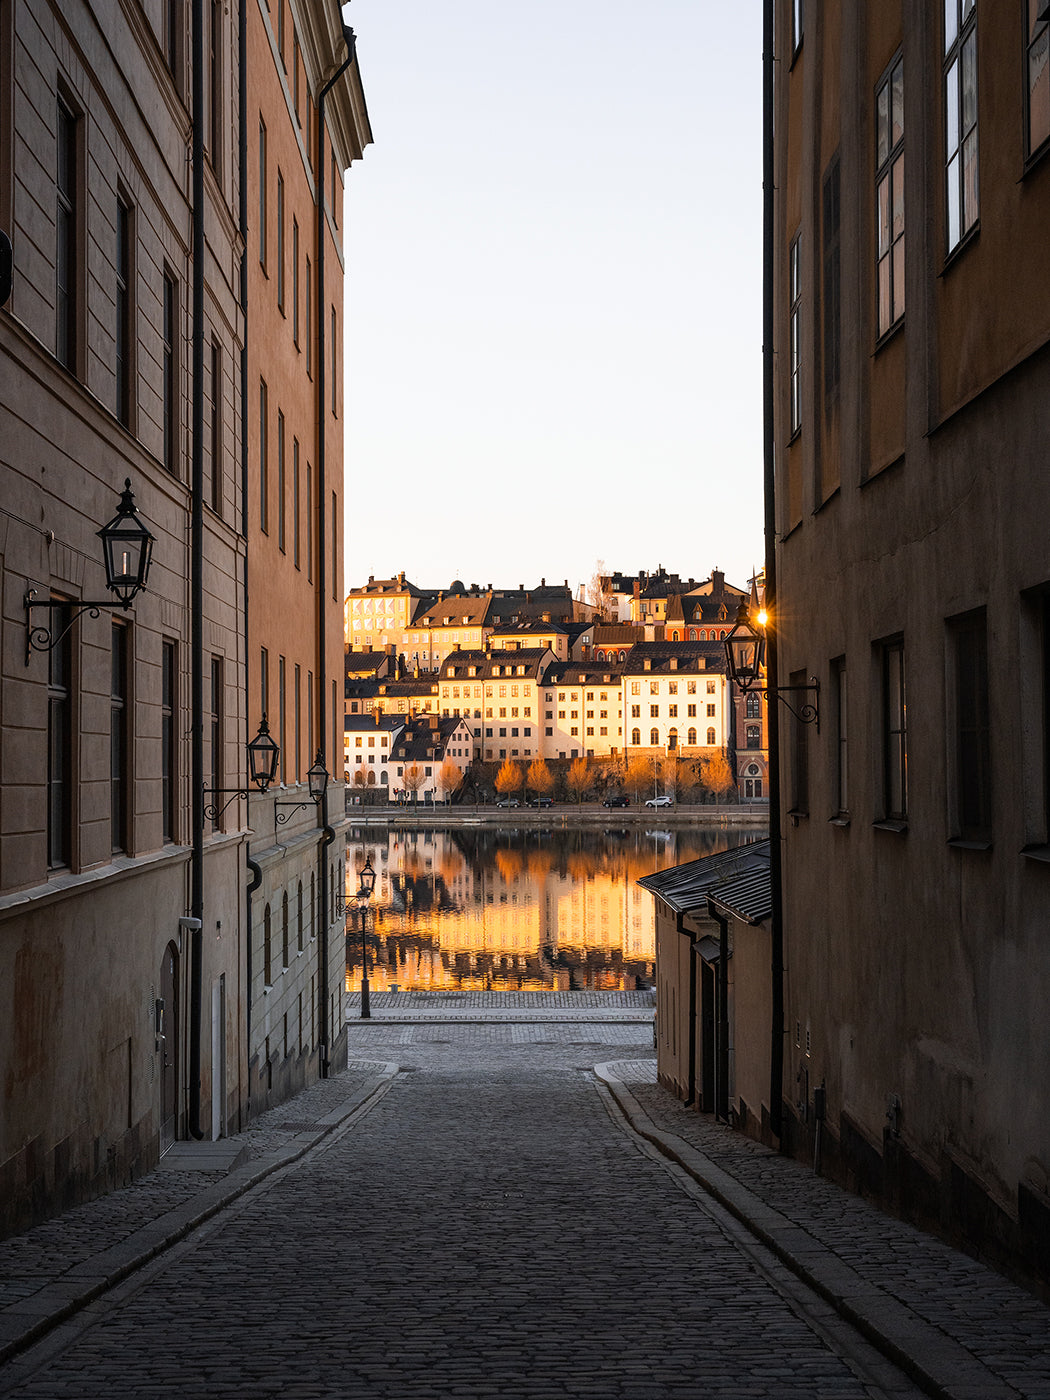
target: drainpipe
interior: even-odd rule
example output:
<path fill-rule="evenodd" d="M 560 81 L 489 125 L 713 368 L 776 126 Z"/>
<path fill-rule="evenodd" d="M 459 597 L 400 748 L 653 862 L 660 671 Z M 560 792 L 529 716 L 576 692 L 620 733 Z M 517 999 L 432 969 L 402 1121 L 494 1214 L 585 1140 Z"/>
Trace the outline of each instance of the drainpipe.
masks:
<path fill-rule="evenodd" d="M 200 1123 L 201 1095 L 201 1040 L 203 953 L 202 931 L 204 902 L 203 721 L 204 662 L 203 655 L 203 379 L 204 304 L 203 69 L 203 0 L 192 0 L 192 291 L 191 562 L 191 813 L 192 831 L 190 916 L 197 922 L 191 933 L 189 1059 L 189 1133 L 198 1140 L 204 1136 Z"/>
<path fill-rule="evenodd" d="M 774 212 L 774 0 L 765 0 L 763 20 L 763 445 L 765 569 L 765 604 L 770 621 L 767 625 L 767 684 L 771 701 L 767 704 L 768 770 L 771 901 L 771 995 L 769 1125 L 772 1137 L 780 1139 L 782 1131 L 782 1092 L 784 1045 L 784 962 L 779 707 L 776 698 L 778 670 L 776 571 L 775 433 L 774 428 Z"/>
<path fill-rule="evenodd" d="M 676 918 L 676 932 L 689 939 L 689 989 L 688 1012 L 688 1073 L 686 1087 L 687 1092 L 685 1101 L 687 1105 L 696 1106 L 697 1092 L 696 1061 L 696 1039 L 697 997 L 696 993 L 697 955 L 694 937 L 684 928 L 684 913 L 677 913 Z"/>
<path fill-rule="evenodd" d="M 317 449 L 318 479 L 318 593 L 317 597 L 319 726 L 319 753 L 324 760 L 327 727 L 326 614 L 327 564 L 326 555 L 327 517 L 326 455 L 327 404 L 326 399 L 326 362 L 327 358 L 325 288 L 325 158 L 324 145 L 326 96 L 354 60 L 356 45 L 355 32 L 344 23 L 342 27 L 347 53 L 344 61 L 320 91 L 318 99 L 318 168 L 316 218 L 317 236 L 316 266 L 317 270 L 318 339 L 317 378 L 319 438 Z M 327 876 L 327 851 L 336 836 L 329 823 L 327 786 L 320 805 L 320 819 L 323 835 L 318 852 L 318 872 L 320 883 L 319 989 L 321 1038 L 319 1042 L 320 1077 L 327 1077 L 329 1066 L 328 950 L 329 904 L 329 884 Z"/>
<path fill-rule="evenodd" d="M 716 1116 L 725 1122 L 729 1123 L 729 1027 L 728 1004 L 728 966 L 729 958 L 728 935 L 728 917 L 720 914 L 714 906 L 713 901 L 708 899 L 708 916 L 719 926 L 719 964 L 717 984 L 718 1025 L 717 1048 Z"/>
<path fill-rule="evenodd" d="M 247 541 L 249 500 L 248 479 L 249 456 L 248 363 L 248 197 L 247 56 L 247 21 L 246 0 L 240 0 L 238 11 L 238 54 L 239 94 L 238 111 L 239 151 L 238 209 L 240 234 L 242 241 L 239 296 L 242 316 L 242 343 L 240 357 L 241 408 L 241 537 Z M 252 951 L 252 895 L 262 882 L 261 868 L 247 854 L 246 861 L 251 878 L 246 891 L 246 946 L 245 951 L 247 1056 L 251 1054 L 253 956 Z M 251 738 L 251 728 L 248 707 L 250 655 L 249 646 L 249 589 L 247 548 L 245 549 L 242 604 L 245 669 L 245 750 Z"/>

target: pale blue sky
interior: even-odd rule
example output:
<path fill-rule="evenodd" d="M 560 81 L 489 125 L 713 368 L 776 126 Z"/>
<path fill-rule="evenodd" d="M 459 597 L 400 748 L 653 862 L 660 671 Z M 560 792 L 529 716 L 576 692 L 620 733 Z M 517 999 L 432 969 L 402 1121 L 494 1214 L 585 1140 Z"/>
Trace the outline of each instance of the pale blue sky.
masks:
<path fill-rule="evenodd" d="M 354 0 L 350 8 L 375 142 L 351 171 L 347 187 L 347 585 L 403 570 L 420 587 L 447 586 L 453 579 L 512 587 L 550 581 L 588 582 L 600 557 L 612 571 L 665 568 L 700 579 L 717 565 L 739 584 L 762 562 L 761 449 L 761 17 L 758 5 L 717 6 L 712 0 L 531 0 Z"/>

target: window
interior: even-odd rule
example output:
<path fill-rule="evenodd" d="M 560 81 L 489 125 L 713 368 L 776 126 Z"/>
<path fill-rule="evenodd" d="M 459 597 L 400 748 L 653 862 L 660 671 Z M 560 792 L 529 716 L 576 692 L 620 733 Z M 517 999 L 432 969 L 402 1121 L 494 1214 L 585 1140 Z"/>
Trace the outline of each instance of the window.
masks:
<path fill-rule="evenodd" d="M 944 63 L 947 250 L 950 254 L 976 223 L 979 211 L 977 111 L 976 0 L 945 0 Z"/>
<path fill-rule="evenodd" d="M 265 272 L 267 261 L 267 186 L 268 180 L 267 167 L 267 132 L 265 124 L 260 117 L 259 130 L 258 171 L 259 191 L 259 207 L 258 211 L 259 229 L 259 261 Z"/>
<path fill-rule="evenodd" d="M 714 694 L 716 690 L 715 680 L 709 679 L 706 682 L 706 694 Z M 691 694 L 695 689 L 695 685 L 691 683 Z"/>
<path fill-rule="evenodd" d="M 221 657 L 211 656 L 210 669 L 209 722 L 210 757 L 210 785 L 216 793 L 223 788 L 223 708 L 224 688 L 223 661 Z M 216 798 L 216 814 L 212 820 L 212 830 L 221 829 L 221 802 Z"/>
<path fill-rule="evenodd" d="M 312 470 L 311 465 L 308 461 L 306 469 L 306 523 L 305 527 L 307 571 L 308 581 L 312 581 L 313 545 L 313 503 Z"/>
<path fill-rule="evenodd" d="M 293 217 L 292 236 L 292 319 L 293 343 L 299 348 L 299 228 L 297 220 Z"/>
<path fill-rule="evenodd" d="M 660 745 L 660 736 L 657 728 L 652 728 L 650 732 L 650 746 L 657 747 Z"/>
<path fill-rule="evenodd" d="M 791 721 L 790 740 L 790 811 L 799 814 L 809 814 L 809 774 L 808 751 L 809 726 L 799 718 L 793 717 Z M 792 687 L 805 689 L 807 676 L 803 670 L 790 673 L 789 682 Z"/>
<path fill-rule="evenodd" d="M 676 704 L 670 704 L 668 712 L 670 718 L 677 718 L 678 708 Z"/>
<path fill-rule="evenodd" d="M 714 717 L 716 713 L 716 705 L 712 703 L 708 703 L 706 706 L 706 713 L 708 717 Z"/>
<path fill-rule="evenodd" d="M 287 718 L 286 695 L 286 660 L 283 655 L 279 655 L 278 662 L 278 729 L 279 759 L 279 781 L 283 787 L 287 782 Z"/>
<path fill-rule="evenodd" d="M 880 644 L 882 756 L 882 816 L 885 821 L 902 822 L 907 819 L 907 742 L 904 644 L 902 638 L 895 638 Z"/>
<path fill-rule="evenodd" d="M 56 139 L 56 356 L 73 374 L 77 372 L 80 280 L 80 196 L 79 120 L 61 98 L 58 104 Z"/>
<path fill-rule="evenodd" d="M 312 271 L 310 258 L 306 257 L 304 270 L 305 274 L 304 289 L 304 319 L 306 366 L 307 374 L 312 376 L 312 340 L 311 336 L 312 316 Z"/>
<path fill-rule="evenodd" d="M 286 490 L 285 467 L 285 420 L 283 411 L 278 410 L 277 419 L 277 442 L 278 534 L 278 546 L 281 552 L 286 552 Z"/>
<path fill-rule="evenodd" d="M 277 260 L 276 277 L 277 308 L 284 314 L 285 306 L 284 253 L 284 220 L 285 188 L 283 174 L 278 169 L 276 196 L 276 236 L 277 240 L 276 255 Z"/>
<path fill-rule="evenodd" d="M 335 306 L 331 306 L 331 332 L 330 347 L 331 363 L 330 367 L 331 375 L 331 411 L 333 416 L 337 416 L 337 352 L 338 348 L 337 335 L 337 322 Z"/>
<path fill-rule="evenodd" d="M 301 954 L 304 950 L 304 903 L 302 882 L 299 882 L 297 889 L 297 951 Z"/>
<path fill-rule="evenodd" d="M 804 34 L 804 0 L 791 0 L 792 28 L 792 57 L 796 54 L 801 46 Z"/>
<path fill-rule="evenodd" d="M 792 436 L 801 429 L 801 272 L 800 251 L 801 233 L 791 243 L 789 254 L 789 274 L 788 281 L 789 291 L 790 383 L 790 429 Z"/>
<path fill-rule="evenodd" d="M 650 718 L 659 718 L 659 706 L 654 704 L 650 706 Z"/>
<path fill-rule="evenodd" d="M 269 711 L 269 692 L 268 685 L 269 679 L 268 650 L 265 646 L 260 651 L 260 704 L 262 716 L 266 718 Z"/>
<path fill-rule="evenodd" d="M 209 109 L 208 114 L 208 155 L 217 178 L 221 178 L 222 162 L 222 128 L 223 112 L 222 89 L 222 24 L 224 8 L 223 0 L 211 0 L 210 10 L 208 68 L 209 85 L 208 90 Z"/>
<path fill-rule="evenodd" d="M 301 669 L 299 663 L 294 665 L 293 718 L 294 746 L 294 779 L 297 785 L 302 779 L 301 758 Z"/>
<path fill-rule="evenodd" d="M 264 985 L 268 987 L 272 985 L 272 936 L 271 909 L 269 903 L 264 908 L 263 931 L 263 961 Z"/>
<path fill-rule="evenodd" d="M 825 407 L 833 403 L 838 393 L 841 359 L 840 234 L 840 164 L 837 153 L 825 172 L 822 191 L 823 331 L 823 376 Z"/>
<path fill-rule="evenodd" d="M 1050 22 L 1045 18 L 1038 18 L 1041 8 L 1046 13 L 1039 0 L 1026 0 L 1026 24 L 1025 28 L 1027 89 L 1026 116 L 1027 156 L 1031 156 L 1038 152 L 1050 138 L 1050 42 Z"/>
<path fill-rule="evenodd" d="M 717 741 L 715 728 L 709 727 L 706 734 L 706 740 L 707 746 L 715 746 Z"/>
<path fill-rule="evenodd" d="M 182 18 L 181 8 L 183 0 L 165 0 L 163 18 L 163 45 L 165 62 L 172 77 L 177 80 L 178 76 L 178 63 Z"/>
<path fill-rule="evenodd" d="M 71 861 L 72 827 L 72 738 L 73 716 L 72 677 L 73 657 L 68 608 L 52 609 L 52 632 L 61 638 L 49 653 L 48 699 L 47 842 L 48 864 L 50 868 L 68 866 Z"/>
<path fill-rule="evenodd" d="M 757 724 L 747 724 L 745 728 L 746 747 L 750 749 L 757 749 L 761 748 L 761 727 Z M 715 731 L 709 730 L 709 734 Z"/>
<path fill-rule="evenodd" d="M 282 895 L 282 968 L 287 969 L 290 963 L 290 936 L 289 903 L 287 891 Z"/>
<path fill-rule="evenodd" d="M 129 852 L 129 799 L 131 788 L 131 708 L 129 692 L 129 649 L 130 627 L 124 622 L 113 622 L 111 629 L 110 759 L 111 831 L 111 849 L 115 852 Z"/>
<path fill-rule="evenodd" d="M 760 695 L 756 692 L 749 692 L 746 697 L 745 708 L 746 718 L 760 718 Z"/>
<path fill-rule="evenodd" d="M 331 550 L 332 572 L 332 600 L 338 599 L 338 523 L 339 519 L 336 494 L 333 490 L 331 505 Z"/>
<path fill-rule="evenodd" d="M 165 639 L 162 643 L 161 664 L 161 806 L 162 840 L 164 844 L 173 843 L 177 838 L 177 643 Z"/>
<path fill-rule="evenodd" d="M 835 730 L 833 741 L 836 746 L 831 760 L 834 764 L 832 802 L 833 811 L 839 816 L 845 816 L 849 809 L 847 745 L 847 676 L 845 658 L 840 657 L 831 662 L 832 703 L 832 717 Z"/>
<path fill-rule="evenodd" d="M 162 304 L 162 404 L 163 460 L 168 472 L 177 474 L 178 432 L 177 365 L 177 349 L 176 332 L 178 313 L 178 299 L 176 283 L 174 277 L 165 272 L 163 276 Z"/>
<path fill-rule="evenodd" d="M 115 346 L 116 416 L 125 427 L 131 427 L 134 331 L 133 320 L 134 316 L 132 258 L 132 214 L 129 205 L 122 200 L 117 201 L 116 253 Z"/>
<path fill-rule="evenodd" d="M 300 446 L 297 438 L 293 438 L 293 519 L 292 523 L 293 533 L 293 561 L 296 569 L 301 568 L 300 561 Z"/>
<path fill-rule="evenodd" d="M 992 825 L 991 796 L 991 758 L 988 689 L 987 627 L 985 609 L 949 622 L 949 662 L 951 671 L 949 732 L 952 745 L 949 760 L 952 837 L 962 841 L 985 844 L 990 841 Z"/>
<path fill-rule="evenodd" d="M 222 452 L 222 363 L 221 348 L 217 340 L 213 339 L 211 346 L 211 406 L 212 410 L 211 423 L 211 463 L 210 504 L 212 511 L 221 516 L 222 506 L 223 457 Z"/>
<path fill-rule="evenodd" d="M 263 533 L 268 533 L 268 390 L 265 380 L 260 380 L 259 407 L 259 459 L 260 481 L 260 527 Z"/>
<path fill-rule="evenodd" d="M 904 253 L 904 151 L 903 58 L 898 55 L 876 89 L 876 159 L 875 190 L 876 194 L 877 332 L 881 338 L 904 315 L 905 297 Z"/>

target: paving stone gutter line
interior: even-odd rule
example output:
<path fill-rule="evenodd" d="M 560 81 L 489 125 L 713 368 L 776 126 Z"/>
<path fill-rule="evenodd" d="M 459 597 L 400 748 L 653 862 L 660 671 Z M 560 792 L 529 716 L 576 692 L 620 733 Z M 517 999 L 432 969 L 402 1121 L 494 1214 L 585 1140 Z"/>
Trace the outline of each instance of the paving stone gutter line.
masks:
<path fill-rule="evenodd" d="M 291 1133 L 283 1140 L 253 1156 L 244 1148 L 236 1155 L 232 1169 L 181 1203 L 153 1218 L 129 1235 L 80 1261 L 30 1294 L 0 1308 L 0 1365 L 11 1359 L 108 1290 L 192 1232 L 232 1202 L 277 1171 L 293 1163 L 371 1104 L 396 1077 L 399 1067 L 395 1062 L 372 1062 L 365 1077 L 356 1081 L 343 1102 L 310 1122 L 275 1122 L 269 1131 L 274 1134 Z M 219 1140 L 215 1146 L 227 1148 L 237 1137 Z M 189 1166 L 207 1171 L 196 1159 Z"/>
<path fill-rule="evenodd" d="M 1020 1393 L 992 1371 L 960 1343 L 924 1319 L 889 1292 L 870 1283 L 793 1220 L 772 1207 L 685 1139 L 659 1128 L 617 1073 L 622 1061 L 595 1065 L 595 1076 L 607 1086 L 633 1129 L 689 1174 L 746 1227 L 789 1268 L 915 1382 L 938 1400 L 1015 1400 Z"/>

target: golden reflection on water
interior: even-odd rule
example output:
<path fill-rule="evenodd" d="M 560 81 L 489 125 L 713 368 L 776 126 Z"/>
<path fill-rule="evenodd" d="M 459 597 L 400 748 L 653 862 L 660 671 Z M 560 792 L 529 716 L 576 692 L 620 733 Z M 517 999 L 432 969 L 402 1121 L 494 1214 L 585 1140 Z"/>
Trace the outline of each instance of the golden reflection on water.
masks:
<path fill-rule="evenodd" d="M 376 871 L 375 893 L 365 912 L 368 971 L 371 990 L 633 990 L 654 980 L 655 914 L 652 896 L 636 884 L 638 877 L 764 836 L 749 828 L 675 831 L 640 828 L 520 830 L 479 827 L 402 829 L 384 827 L 355 829 L 347 843 L 347 991 L 359 990 L 361 974 L 361 917 L 354 897 L 366 858 Z"/>

